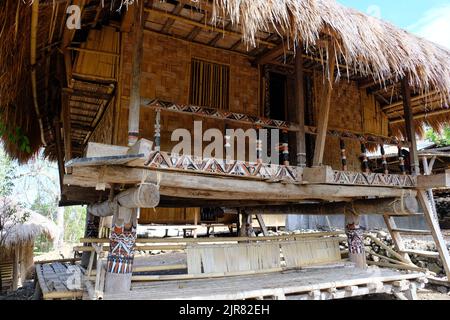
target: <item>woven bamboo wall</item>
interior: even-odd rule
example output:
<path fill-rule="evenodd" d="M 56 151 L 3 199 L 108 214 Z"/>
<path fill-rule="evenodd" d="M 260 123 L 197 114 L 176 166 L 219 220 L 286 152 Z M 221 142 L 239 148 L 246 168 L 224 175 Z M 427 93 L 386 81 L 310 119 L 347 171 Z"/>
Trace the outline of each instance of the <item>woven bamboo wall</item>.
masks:
<path fill-rule="evenodd" d="M 103 117 L 90 137 L 89 142 L 93 142 L 109 144 L 113 144 L 113 137 L 114 127 L 113 125 L 114 117 L 115 100 L 114 98 L 107 108 L 105 112 Z"/>
<path fill-rule="evenodd" d="M 180 104 L 189 104 L 190 70 L 192 57 L 216 63 L 224 64 L 230 66 L 230 112 L 241 112 L 254 115 L 259 115 L 259 69 L 251 66 L 249 60 L 239 55 L 229 54 L 216 49 L 190 44 L 160 35 L 145 34 L 141 82 L 141 96 L 147 98 L 155 98 Z M 203 129 L 213 128 L 224 129 L 224 124 L 220 121 L 195 117 L 189 115 L 171 114 L 163 111 L 161 121 L 161 142 L 162 150 L 170 150 L 172 146 L 177 144 L 170 141 L 172 131 L 177 128 L 193 129 L 193 120 L 203 120 Z M 128 111 L 130 88 L 130 75 L 132 63 L 131 59 L 124 59 L 122 73 L 122 95 L 118 134 L 118 144 L 125 145 L 127 141 Z M 153 139 L 154 110 L 142 108 L 141 113 L 140 128 L 142 137 Z M 124 34 L 124 57 L 130 57 L 133 45 L 130 37 Z"/>
<path fill-rule="evenodd" d="M 372 95 L 368 95 L 365 91 L 359 88 L 356 82 L 348 81 L 342 78 L 339 83 L 334 85 L 331 101 L 329 124 L 329 128 L 342 130 L 343 131 L 347 130 L 359 133 L 367 133 L 388 136 L 388 124 L 387 117 L 382 113 L 379 105 Z M 324 158 L 324 163 L 331 166 L 335 169 L 341 169 L 340 148 L 339 138 L 327 136 Z M 345 139 L 347 155 L 348 170 L 355 171 L 361 171 L 361 162 L 359 158 L 361 153 L 360 141 Z M 317 116 L 318 108 L 323 93 L 321 89 L 323 85 L 322 73 L 315 73 L 313 77 L 314 85 L 314 94 L 313 105 L 315 116 L 315 124 L 317 121 Z M 369 149 L 377 146 L 368 145 Z"/>
<path fill-rule="evenodd" d="M 196 213 L 199 217 L 200 212 L 200 208 L 158 208 L 156 209 L 141 209 L 139 220 L 139 224 L 148 224 L 152 223 L 159 224 L 193 224 L 195 219 Z"/>

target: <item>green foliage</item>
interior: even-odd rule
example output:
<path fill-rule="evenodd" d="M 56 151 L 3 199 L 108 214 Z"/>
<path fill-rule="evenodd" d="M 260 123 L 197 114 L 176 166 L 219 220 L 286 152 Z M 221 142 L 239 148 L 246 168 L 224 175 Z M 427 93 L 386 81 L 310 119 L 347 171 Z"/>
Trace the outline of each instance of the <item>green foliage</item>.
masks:
<path fill-rule="evenodd" d="M 2 146 L 0 144 L 0 196 L 5 197 L 11 195 L 14 187 L 15 172 L 17 165 L 7 156 L 3 150 Z"/>
<path fill-rule="evenodd" d="M 5 124 L 1 119 L 0 121 L 0 137 L 2 137 L 18 147 L 21 152 L 30 153 L 31 153 L 31 148 L 29 139 L 24 133 L 22 129 L 23 128 L 17 127 L 12 130 L 8 130 L 7 126 Z"/>
<path fill-rule="evenodd" d="M 446 126 L 448 127 L 445 127 L 441 135 L 437 133 L 432 129 L 427 130 L 426 134 L 426 138 L 431 141 L 437 145 L 441 147 L 444 146 L 449 146 L 450 144 L 450 126 Z"/>
<path fill-rule="evenodd" d="M 86 208 L 79 206 L 72 207 L 66 207 L 64 213 L 64 241 L 67 243 L 78 243 L 80 238 L 84 236 L 85 223 L 86 215 Z"/>

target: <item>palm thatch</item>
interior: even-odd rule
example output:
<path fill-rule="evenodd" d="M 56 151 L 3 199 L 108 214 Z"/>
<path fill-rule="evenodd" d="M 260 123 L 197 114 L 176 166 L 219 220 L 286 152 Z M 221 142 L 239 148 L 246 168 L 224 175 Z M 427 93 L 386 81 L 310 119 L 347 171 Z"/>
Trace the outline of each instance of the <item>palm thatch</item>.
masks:
<path fill-rule="evenodd" d="M 381 82 L 391 79 L 400 80 L 406 75 L 410 75 L 410 85 L 420 91 L 426 92 L 436 88 L 441 93 L 443 101 L 448 102 L 450 98 L 450 52 L 436 44 L 416 36 L 396 27 L 389 23 L 343 6 L 333 0 L 278 0 L 274 1 L 260 0 L 213 0 L 216 8 L 213 13 L 213 19 L 218 20 L 220 16 L 228 16 L 232 22 L 239 25 L 244 39 L 249 45 L 256 46 L 256 35 L 259 30 L 275 30 L 280 34 L 296 43 L 300 43 L 307 49 L 312 46 L 317 46 L 322 34 L 326 34 L 330 36 L 335 44 L 335 55 L 351 69 L 356 70 L 363 76 L 373 77 Z"/>
<path fill-rule="evenodd" d="M 6 198 L 1 198 L 0 202 L 5 203 L 10 207 L 15 208 L 15 215 L 14 219 L 6 219 L 5 223 L 0 230 L 2 241 L 1 245 L 7 249 L 23 244 L 21 243 L 32 242 L 39 236 L 43 234 L 50 239 L 53 239 L 58 236 L 58 229 L 55 223 L 43 216 L 35 212 L 21 207 L 13 200 Z M 4 215 L 6 212 L 0 212 L 0 215 Z M 26 221 L 21 221 L 22 219 Z M 18 221 L 22 222 L 16 223 Z"/>
<path fill-rule="evenodd" d="M 383 86 L 387 83 L 395 83 L 407 76 L 415 94 L 429 96 L 433 92 L 433 101 L 421 103 L 416 109 L 417 131 L 421 134 L 421 124 L 425 123 L 438 130 L 450 122 L 450 113 L 438 112 L 447 110 L 450 99 L 450 52 L 436 44 L 411 34 L 388 23 L 343 6 L 333 0 L 191 0 L 190 7 L 209 8 L 208 17 L 212 22 L 230 21 L 240 33 L 249 50 L 258 46 L 258 35 L 263 31 L 279 36 L 289 50 L 296 50 L 297 45 L 307 52 L 319 53 L 324 65 L 329 55 L 335 55 L 344 69 L 338 69 L 337 79 L 356 73 L 362 78 L 372 79 Z M 48 154 L 55 156 L 53 118 L 60 115 L 60 106 L 51 103 L 53 77 L 60 63 L 60 55 L 57 50 L 65 27 L 65 5 L 53 0 L 40 0 L 39 5 L 39 21 L 37 30 L 36 63 L 31 66 L 30 53 L 30 41 L 32 26 L 30 5 L 33 1 L 4 0 L 0 2 L 0 115 L 0 121 L 6 125 L 8 132 L 15 132 L 18 127 L 29 140 L 30 148 L 24 151 L 17 142 L 6 139 L 6 148 L 9 154 L 25 162 L 40 146 L 47 144 Z M 37 108 L 33 101 L 30 76 L 31 70 L 36 70 L 38 86 Z M 393 135 L 403 136 L 404 125 L 395 118 L 391 130 Z M 125 7 L 136 4 L 136 0 L 109 1 L 111 5 L 103 10 L 110 10 L 113 4 Z M 100 6 L 103 1 L 90 0 L 87 7 Z M 422 115 L 429 112 L 434 114 L 429 117 Z"/>

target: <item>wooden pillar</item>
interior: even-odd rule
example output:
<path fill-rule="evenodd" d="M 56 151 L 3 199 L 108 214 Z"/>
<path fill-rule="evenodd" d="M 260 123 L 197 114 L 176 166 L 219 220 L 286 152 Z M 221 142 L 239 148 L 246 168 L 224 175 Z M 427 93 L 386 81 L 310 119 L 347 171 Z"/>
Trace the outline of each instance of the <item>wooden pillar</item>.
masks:
<path fill-rule="evenodd" d="M 405 175 L 406 173 L 405 161 L 403 156 L 402 149 L 399 145 L 398 147 L 398 153 L 399 167 L 402 174 Z"/>
<path fill-rule="evenodd" d="M 241 221 L 239 235 L 241 237 L 249 237 L 254 236 L 254 233 L 252 225 L 252 215 L 247 213 L 244 211 L 242 211 L 241 216 Z"/>
<path fill-rule="evenodd" d="M 305 96 L 304 83 L 303 62 L 302 49 L 299 45 L 296 50 L 295 63 L 295 96 L 296 118 L 296 122 L 299 128 L 296 134 L 297 166 L 306 167 L 306 149 L 305 126 Z"/>
<path fill-rule="evenodd" d="M 345 230 L 347 237 L 348 241 L 349 255 L 350 260 L 354 263 L 357 268 L 361 268 L 363 269 L 367 268 L 363 234 L 363 230 L 360 226 L 360 216 L 355 214 L 346 212 L 345 215 Z"/>
<path fill-rule="evenodd" d="M 154 133 L 155 151 L 160 151 L 161 149 L 161 111 L 158 107 L 155 112 L 155 120 Z"/>
<path fill-rule="evenodd" d="M 263 143 L 261 139 L 261 131 L 260 133 L 261 127 L 257 126 L 256 128 L 257 132 L 256 151 L 257 163 L 260 164 L 264 161 L 262 159 L 263 151 Z M 229 141 L 227 141 L 227 136 L 225 136 L 225 147 L 226 149 L 229 144 Z M 228 140 L 230 139 L 228 136 Z"/>
<path fill-rule="evenodd" d="M 282 164 L 286 166 L 289 166 L 290 162 L 289 161 L 289 135 L 287 130 L 283 130 L 282 133 L 282 142 L 281 146 L 282 158 Z"/>
<path fill-rule="evenodd" d="M 341 157 L 342 169 L 343 171 L 347 171 L 348 169 L 347 163 L 346 150 L 345 142 L 341 137 L 340 141 Z"/>
<path fill-rule="evenodd" d="M 381 143 L 380 147 L 380 151 L 382 156 L 382 161 L 383 171 L 385 175 L 389 174 L 388 165 L 385 150 L 383 145 Z"/>
<path fill-rule="evenodd" d="M 119 206 L 117 211 L 114 213 L 110 239 L 110 249 L 107 260 L 105 287 L 105 293 L 111 294 L 128 292 L 131 288 L 131 281 L 134 258 L 134 250 L 136 239 L 137 215 L 137 209 L 132 209 Z"/>
<path fill-rule="evenodd" d="M 323 165 L 323 158 L 328 128 L 328 124 L 333 86 L 335 70 L 336 60 L 335 51 L 332 44 L 328 50 L 328 63 L 327 67 L 328 78 L 325 82 L 324 93 L 322 97 L 321 105 L 318 111 L 318 115 L 317 134 L 313 162 L 313 166 L 315 167 Z"/>
<path fill-rule="evenodd" d="M 131 146 L 135 144 L 139 137 L 140 106 L 141 104 L 140 90 L 141 82 L 141 67 L 143 52 L 143 34 L 144 20 L 143 13 L 144 1 L 139 1 L 134 7 L 134 14 L 133 43 L 134 41 L 132 60 L 131 82 L 130 97 L 128 132 L 128 145 Z"/>
<path fill-rule="evenodd" d="M 404 112 L 405 124 L 405 129 L 406 133 L 409 143 L 410 161 L 411 165 L 411 171 L 412 175 L 420 175 L 420 170 L 419 159 L 417 151 L 417 146 L 415 125 L 413 117 L 413 113 L 411 101 L 411 90 L 409 84 L 409 77 L 405 76 L 401 81 L 403 101 Z"/>
<path fill-rule="evenodd" d="M 362 168 L 363 172 L 368 173 L 366 174 L 370 173 L 369 162 L 368 163 L 367 149 L 364 143 L 361 143 L 361 154 Z"/>

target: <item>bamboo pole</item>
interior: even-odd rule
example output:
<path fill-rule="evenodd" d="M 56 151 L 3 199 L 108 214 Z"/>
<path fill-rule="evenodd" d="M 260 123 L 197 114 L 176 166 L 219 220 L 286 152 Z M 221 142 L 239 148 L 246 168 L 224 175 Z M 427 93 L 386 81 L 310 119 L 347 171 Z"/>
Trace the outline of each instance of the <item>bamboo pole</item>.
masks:
<path fill-rule="evenodd" d="M 43 146 L 46 146 L 42 116 L 39 109 L 37 89 L 36 68 L 36 62 L 37 40 L 37 32 L 39 16 L 39 0 L 35 0 L 32 4 L 31 28 L 30 45 L 30 54 L 31 76 L 31 80 L 33 101 L 34 107 L 38 121 L 40 130 L 40 135 Z"/>

